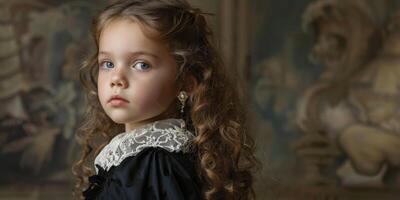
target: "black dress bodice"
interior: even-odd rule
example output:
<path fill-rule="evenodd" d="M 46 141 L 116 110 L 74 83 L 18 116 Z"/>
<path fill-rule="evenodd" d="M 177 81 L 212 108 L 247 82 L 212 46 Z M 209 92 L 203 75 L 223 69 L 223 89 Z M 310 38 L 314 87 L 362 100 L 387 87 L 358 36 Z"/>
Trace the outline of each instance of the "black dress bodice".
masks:
<path fill-rule="evenodd" d="M 89 177 L 90 187 L 82 193 L 86 200 L 178 200 L 198 200 L 202 199 L 201 187 L 196 167 L 195 158 L 192 153 L 174 152 L 170 152 L 162 148 L 149 147 L 144 149 L 137 155 L 126 158 L 117 166 L 113 166 L 107 171 L 96 165 L 98 172 L 96 175 Z"/>

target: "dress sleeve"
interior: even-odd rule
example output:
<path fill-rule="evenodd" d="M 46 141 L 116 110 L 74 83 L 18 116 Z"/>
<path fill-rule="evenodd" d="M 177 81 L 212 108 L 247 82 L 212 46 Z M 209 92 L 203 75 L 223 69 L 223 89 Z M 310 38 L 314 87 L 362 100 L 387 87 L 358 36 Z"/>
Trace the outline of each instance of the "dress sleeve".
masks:
<path fill-rule="evenodd" d="M 178 153 L 172 153 L 160 148 L 147 148 L 137 155 L 133 157 L 128 157 L 118 166 L 114 168 L 111 176 L 103 187 L 103 190 L 97 199 L 117 200 L 201 200 L 201 190 L 196 171 L 195 166 L 188 154 Z"/>

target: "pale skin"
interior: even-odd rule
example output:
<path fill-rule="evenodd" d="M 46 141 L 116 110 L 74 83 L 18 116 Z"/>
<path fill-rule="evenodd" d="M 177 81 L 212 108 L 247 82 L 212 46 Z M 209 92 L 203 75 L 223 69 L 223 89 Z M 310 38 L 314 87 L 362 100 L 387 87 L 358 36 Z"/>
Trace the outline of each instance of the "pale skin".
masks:
<path fill-rule="evenodd" d="M 166 44 L 154 38 L 148 38 L 139 23 L 132 20 L 122 19 L 118 19 L 112 21 L 106 25 L 100 35 L 99 42 L 99 52 L 98 61 L 99 65 L 98 84 L 98 93 L 100 102 L 107 115 L 115 122 L 120 124 L 124 124 L 126 131 L 130 131 L 145 124 L 164 118 L 167 118 L 170 113 L 178 110 L 175 105 L 176 99 L 180 91 L 184 90 L 190 94 L 193 90 L 184 86 L 176 80 L 177 72 L 177 65 Z M 117 95 L 125 100 L 117 99 L 112 99 L 113 95 Z"/>

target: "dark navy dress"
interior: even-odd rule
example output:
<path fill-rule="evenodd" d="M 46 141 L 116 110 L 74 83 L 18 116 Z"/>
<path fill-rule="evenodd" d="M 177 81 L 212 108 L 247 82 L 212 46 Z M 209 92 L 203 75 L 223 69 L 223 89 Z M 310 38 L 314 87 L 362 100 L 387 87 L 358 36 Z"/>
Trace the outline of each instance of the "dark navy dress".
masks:
<path fill-rule="evenodd" d="M 190 144 L 194 136 L 190 131 L 182 128 L 183 120 L 177 119 L 166 119 L 149 124 L 145 126 L 126 133 L 122 133 L 114 137 L 102 150 L 97 156 L 94 163 L 96 170 L 96 175 L 89 177 L 89 187 L 82 193 L 86 200 L 176 200 L 203 200 L 201 187 L 196 166 L 196 157 L 193 152 L 189 150 Z"/>
<path fill-rule="evenodd" d="M 97 165 L 98 170 L 98 174 L 93 176 L 89 177 L 90 186 L 87 190 L 83 192 L 85 199 L 90 200 L 98 199 L 101 200 L 201 200 L 201 189 L 197 175 L 195 164 L 191 156 L 182 152 L 174 153 L 169 152 L 161 148 L 146 148 L 137 155 L 124 160 L 119 166 L 113 167 L 107 172 Z"/>

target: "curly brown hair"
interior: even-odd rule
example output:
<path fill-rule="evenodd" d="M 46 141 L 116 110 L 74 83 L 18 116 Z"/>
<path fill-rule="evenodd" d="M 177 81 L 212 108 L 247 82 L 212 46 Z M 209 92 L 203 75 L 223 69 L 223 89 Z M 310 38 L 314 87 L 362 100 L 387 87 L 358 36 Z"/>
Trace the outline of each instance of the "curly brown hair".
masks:
<path fill-rule="evenodd" d="M 117 124 L 110 119 L 103 110 L 97 97 L 97 85 L 98 65 L 97 60 L 100 34 L 106 24 L 115 19 L 126 19 L 133 20 L 141 25 L 144 29 L 153 30 L 157 33 L 157 37 L 168 44 L 179 68 L 178 78 L 183 79 L 188 76 L 193 76 L 197 82 L 197 86 L 190 98 L 189 105 L 185 117 L 190 129 L 195 132 L 196 136 L 192 143 L 193 150 L 197 155 L 199 177 L 202 182 L 202 188 L 205 199 L 209 200 L 220 199 L 255 199 L 252 171 L 259 165 L 254 156 L 254 142 L 246 131 L 246 114 L 232 79 L 228 74 L 213 44 L 213 36 L 208 24 L 204 13 L 194 8 L 184 0 L 129 0 L 115 3 L 105 8 L 93 22 L 92 32 L 96 46 L 96 52 L 85 61 L 80 72 L 80 77 L 87 94 L 87 99 L 89 103 L 85 119 L 76 137 L 83 148 L 81 158 L 73 165 L 73 172 L 77 178 L 74 194 L 75 198 L 81 198 L 81 191 L 87 183 L 87 177 L 93 174 L 92 161 L 105 145 L 116 135 L 124 131 L 122 125 Z"/>

